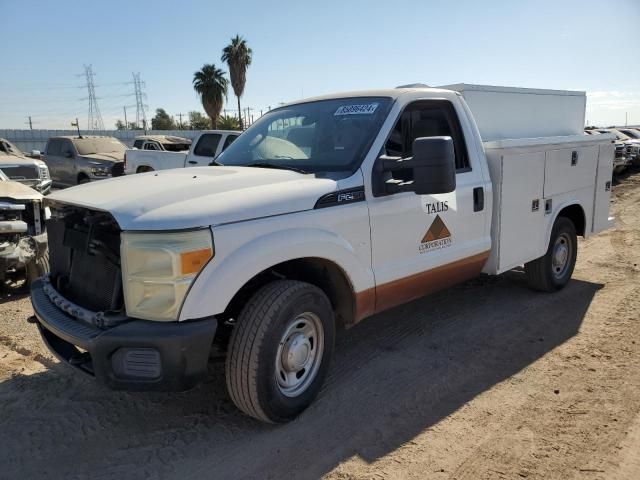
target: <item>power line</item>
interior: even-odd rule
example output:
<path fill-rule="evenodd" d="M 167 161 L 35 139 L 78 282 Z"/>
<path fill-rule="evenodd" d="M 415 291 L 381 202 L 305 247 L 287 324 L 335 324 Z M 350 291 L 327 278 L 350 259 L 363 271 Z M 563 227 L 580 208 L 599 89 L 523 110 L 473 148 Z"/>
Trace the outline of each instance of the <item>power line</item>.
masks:
<path fill-rule="evenodd" d="M 147 97 L 142 91 L 142 87 L 144 84 L 140 79 L 140 72 L 136 73 L 132 73 L 133 79 L 134 88 L 134 92 L 136 99 L 136 123 L 138 126 L 142 125 L 146 133 L 147 124 L 145 108 L 148 106 L 143 103 L 143 97 Z"/>
<path fill-rule="evenodd" d="M 88 93 L 88 125 L 87 130 L 104 130 L 104 126 L 98 105 L 95 93 L 94 77 L 95 75 L 92 69 L 92 65 L 84 65 L 86 81 L 86 86 Z"/>

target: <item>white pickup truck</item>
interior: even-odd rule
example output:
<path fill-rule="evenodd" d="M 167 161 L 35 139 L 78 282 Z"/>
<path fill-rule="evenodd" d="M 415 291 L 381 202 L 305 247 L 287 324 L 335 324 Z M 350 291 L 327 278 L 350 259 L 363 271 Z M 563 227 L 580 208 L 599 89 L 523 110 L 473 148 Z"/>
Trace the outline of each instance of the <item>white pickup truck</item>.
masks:
<path fill-rule="evenodd" d="M 152 171 L 179 168 L 203 166 L 207 166 L 235 140 L 242 133 L 237 131 L 212 130 L 202 132 L 192 141 L 190 150 L 186 143 L 174 142 L 174 145 L 182 145 L 186 147 L 185 151 L 177 151 L 173 148 L 162 148 L 159 136 L 145 136 L 137 137 L 134 143 L 134 149 L 130 149 L 125 152 L 125 175 Z M 166 137 L 170 138 L 180 138 L 178 137 Z"/>
<path fill-rule="evenodd" d="M 288 104 L 261 117 L 217 159 L 221 166 L 151 173 L 113 179 L 57 192 L 48 197 L 52 217 L 48 223 L 51 272 L 32 286 L 32 302 L 41 336 L 58 358 L 116 390 L 188 389 L 204 378 L 213 341 L 226 352 L 226 384 L 232 400 L 246 414 L 267 422 L 287 422 L 306 409 L 321 388 L 332 355 L 337 324 L 349 327 L 371 315 L 485 273 L 497 274 L 522 265 L 532 288 L 551 293 L 570 282 L 578 249 L 577 236 L 588 237 L 610 226 L 609 209 L 613 152 L 613 135 L 583 136 L 585 93 L 457 85 L 448 89 L 402 88 L 331 95 Z"/>

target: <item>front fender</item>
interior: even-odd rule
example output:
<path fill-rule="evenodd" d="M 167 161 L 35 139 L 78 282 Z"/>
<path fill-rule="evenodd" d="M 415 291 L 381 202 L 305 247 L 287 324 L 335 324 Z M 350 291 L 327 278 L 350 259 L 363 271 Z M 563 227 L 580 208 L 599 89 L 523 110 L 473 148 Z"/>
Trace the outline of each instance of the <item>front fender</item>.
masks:
<path fill-rule="evenodd" d="M 197 319 L 222 313 L 239 290 L 251 279 L 258 274 L 282 262 L 302 258 L 320 258 L 333 262 L 344 271 L 355 292 L 374 287 L 373 273 L 370 265 L 359 259 L 353 246 L 345 239 L 329 231 L 316 228 L 299 228 L 276 231 L 254 238 L 223 257 L 215 256 L 205 267 L 195 280 L 187 294 L 179 316 L 179 320 Z M 239 238 L 233 233 L 232 237 Z"/>

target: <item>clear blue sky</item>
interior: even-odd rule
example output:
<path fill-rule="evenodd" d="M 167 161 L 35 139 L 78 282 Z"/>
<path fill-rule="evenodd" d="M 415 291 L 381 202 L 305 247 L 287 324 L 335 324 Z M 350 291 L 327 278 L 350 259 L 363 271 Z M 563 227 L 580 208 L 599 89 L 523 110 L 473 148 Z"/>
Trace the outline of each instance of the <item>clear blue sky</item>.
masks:
<path fill-rule="evenodd" d="M 96 75 L 96 90 L 105 125 L 111 129 L 116 119 L 122 117 L 122 106 L 133 104 L 131 72 L 140 72 L 145 84 L 150 117 L 158 106 L 173 115 L 202 109 L 191 85 L 193 73 L 205 63 L 220 64 L 221 50 L 237 32 L 247 39 L 255 54 L 249 72 L 243 104 L 258 111 L 285 101 L 336 91 L 396 86 L 404 83 L 421 82 L 433 85 L 459 82 L 560 89 L 580 89 L 589 92 L 587 119 L 596 124 L 624 123 L 626 111 L 631 123 L 640 124 L 640 0 L 502 1 L 268 1 L 71 1 L 0 0 L 1 27 L 0 32 L 0 128 L 25 128 L 26 116 L 32 115 L 35 128 L 66 128 L 77 115 L 86 126 L 87 108 L 82 76 L 83 64 L 92 64 Z M 230 92 L 228 108 L 234 109 L 235 98 Z M 130 121 L 134 114 L 133 108 L 128 109 Z"/>

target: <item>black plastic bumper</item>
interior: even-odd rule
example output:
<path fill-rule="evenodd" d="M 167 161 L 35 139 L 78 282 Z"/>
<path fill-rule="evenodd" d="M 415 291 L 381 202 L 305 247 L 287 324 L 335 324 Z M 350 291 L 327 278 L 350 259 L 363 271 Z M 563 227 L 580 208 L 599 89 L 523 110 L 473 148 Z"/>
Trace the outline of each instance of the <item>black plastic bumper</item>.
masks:
<path fill-rule="evenodd" d="M 154 390 L 177 391 L 189 389 L 197 384 L 205 375 L 211 346 L 217 326 L 216 318 L 185 322 L 158 322 L 132 319 L 109 329 L 101 329 L 71 317 L 57 307 L 44 292 L 42 280 L 37 280 L 31 286 L 31 298 L 39 330 L 49 349 L 59 360 L 95 377 L 98 381 L 113 389 L 122 390 Z"/>

